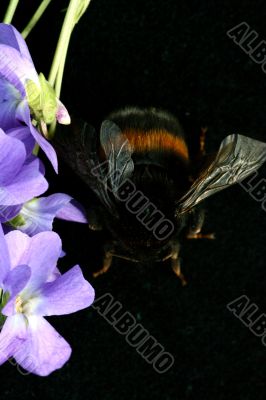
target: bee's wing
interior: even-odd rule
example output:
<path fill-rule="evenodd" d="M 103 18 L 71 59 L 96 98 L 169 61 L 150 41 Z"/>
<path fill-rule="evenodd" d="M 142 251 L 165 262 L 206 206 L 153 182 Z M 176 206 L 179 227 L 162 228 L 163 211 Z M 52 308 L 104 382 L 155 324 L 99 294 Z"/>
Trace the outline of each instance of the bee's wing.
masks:
<path fill-rule="evenodd" d="M 261 166 L 266 160 L 266 143 L 261 142 L 241 135 L 233 134 L 226 137 L 222 142 L 215 158 L 210 164 L 210 165 L 203 170 L 190 189 L 182 198 L 178 203 L 178 209 L 177 213 L 181 213 L 185 212 L 193 207 L 204 199 L 219 191 L 224 189 L 229 186 L 234 184 L 240 182 Z"/>
<path fill-rule="evenodd" d="M 100 143 L 105 153 L 106 161 L 103 162 L 99 159 L 98 150 L 99 141 L 95 129 L 87 123 L 78 121 L 78 123 L 74 123 L 71 132 L 59 132 L 55 137 L 54 144 L 57 151 L 65 162 L 69 165 L 96 194 L 103 204 L 113 215 L 117 216 L 117 213 L 112 194 L 116 193 L 118 187 L 124 180 L 130 176 L 134 168 L 134 164 L 131 158 L 131 149 L 127 139 L 122 134 L 117 125 L 110 121 L 103 121 L 100 133 Z"/>
<path fill-rule="evenodd" d="M 81 121 L 74 121 L 73 126 L 72 126 L 66 130 L 58 129 L 54 138 L 53 143 L 58 154 L 85 183 L 94 191 L 105 207 L 115 214 L 115 208 L 113 203 L 111 200 L 110 195 L 104 182 L 105 169 L 101 166 L 101 162 L 99 159 L 97 149 L 98 140 L 96 130 L 90 125 Z M 93 174 L 92 171 L 96 168 L 97 170 L 97 175 Z"/>
<path fill-rule="evenodd" d="M 132 150 L 128 140 L 122 133 L 120 129 L 114 122 L 108 120 L 104 120 L 101 126 L 100 135 L 100 142 L 103 149 L 105 153 L 106 159 L 108 162 L 108 175 L 106 175 L 106 179 L 109 180 L 111 192 L 112 191 L 114 195 L 117 191 L 117 189 L 121 183 L 132 175 L 134 169 L 134 165 L 133 161 L 131 157 L 132 153 Z"/>

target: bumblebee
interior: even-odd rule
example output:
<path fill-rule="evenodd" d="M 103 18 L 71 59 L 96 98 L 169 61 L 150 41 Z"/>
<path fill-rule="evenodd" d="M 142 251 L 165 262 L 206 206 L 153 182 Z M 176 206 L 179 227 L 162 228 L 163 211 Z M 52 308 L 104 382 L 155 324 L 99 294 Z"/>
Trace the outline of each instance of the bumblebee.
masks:
<path fill-rule="evenodd" d="M 115 256 L 136 262 L 159 261 L 171 260 L 172 268 L 184 286 L 186 282 L 181 272 L 179 255 L 180 241 L 184 236 L 195 239 L 204 237 L 213 239 L 213 235 L 205 235 L 201 233 L 204 222 L 204 210 L 199 203 L 206 198 L 227 187 L 241 181 L 258 169 L 266 159 L 266 144 L 262 142 L 240 135 L 234 134 L 228 136 L 222 141 L 219 150 L 210 156 L 206 155 L 204 146 L 206 129 L 203 128 L 197 132 L 185 132 L 178 119 L 168 112 L 154 108 L 141 109 L 136 107 L 127 107 L 110 114 L 101 126 L 99 134 L 87 122 L 73 129 L 71 135 L 58 135 L 56 142 L 56 147 L 60 155 L 94 192 L 97 200 L 88 209 L 89 229 L 109 231 L 110 239 L 106 245 L 102 269 L 93 275 L 96 276 L 108 270 Z"/>

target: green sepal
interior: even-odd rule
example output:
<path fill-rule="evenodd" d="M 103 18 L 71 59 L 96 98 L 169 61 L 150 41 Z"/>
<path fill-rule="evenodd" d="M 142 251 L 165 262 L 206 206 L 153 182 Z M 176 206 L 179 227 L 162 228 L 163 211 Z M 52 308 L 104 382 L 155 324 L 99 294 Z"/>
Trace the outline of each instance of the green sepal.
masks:
<path fill-rule="evenodd" d="M 47 81 L 42 73 L 39 74 L 39 79 L 41 87 L 41 102 L 43 119 L 46 124 L 51 124 L 54 120 L 56 116 L 57 108 L 57 103 L 55 91 L 48 81 Z"/>
<path fill-rule="evenodd" d="M 41 92 L 39 87 L 35 82 L 31 80 L 27 80 L 25 87 L 28 104 L 31 112 L 34 116 L 34 118 L 38 121 L 42 116 Z"/>
<path fill-rule="evenodd" d="M 55 119 L 58 105 L 55 92 L 53 88 L 41 72 L 39 75 L 39 79 L 40 87 L 35 82 L 31 80 L 27 80 L 25 87 L 28 104 L 33 118 L 38 124 L 42 121 L 46 124 L 51 124 Z"/>

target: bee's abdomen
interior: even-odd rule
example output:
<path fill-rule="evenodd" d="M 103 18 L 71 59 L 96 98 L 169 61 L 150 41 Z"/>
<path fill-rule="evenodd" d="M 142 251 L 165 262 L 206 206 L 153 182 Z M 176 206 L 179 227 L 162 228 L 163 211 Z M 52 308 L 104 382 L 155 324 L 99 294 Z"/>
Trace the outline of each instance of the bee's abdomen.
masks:
<path fill-rule="evenodd" d="M 184 162 L 187 163 L 189 159 L 189 152 L 184 137 L 183 130 L 177 118 L 166 111 L 155 108 L 146 108 L 142 109 L 137 107 L 127 107 L 110 114 L 108 118 L 117 124 L 123 133 L 128 139 L 133 149 L 134 153 L 143 153 L 147 154 L 154 153 L 161 153 L 170 154 L 180 159 Z"/>
<path fill-rule="evenodd" d="M 182 136 L 176 136 L 170 132 L 162 129 L 152 129 L 147 131 L 143 131 L 130 128 L 122 131 L 124 135 L 128 138 L 130 145 L 132 146 L 133 152 L 147 153 L 150 152 L 165 152 L 174 154 L 179 157 L 180 157 L 186 162 L 189 158 L 188 149 L 186 144 Z"/>

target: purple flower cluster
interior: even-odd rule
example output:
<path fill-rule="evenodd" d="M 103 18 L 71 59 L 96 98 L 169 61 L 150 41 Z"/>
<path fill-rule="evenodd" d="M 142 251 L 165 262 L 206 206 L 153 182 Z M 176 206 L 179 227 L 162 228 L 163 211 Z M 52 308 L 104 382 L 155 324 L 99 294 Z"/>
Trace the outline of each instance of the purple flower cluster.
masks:
<path fill-rule="evenodd" d="M 57 261 L 63 252 L 60 238 L 52 229 L 54 217 L 86 224 L 87 220 L 84 211 L 70 196 L 62 193 L 53 194 L 46 197 L 40 197 L 48 188 L 44 167 L 41 161 L 33 152 L 37 144 L 45 153 L 57 172 L 57 158 L 54 149 L 46 139 L 47 125 L 55 119 L 62 123 L 69 123 L 69 116 L 64 106 L 53 94 L 53 90 L 42 75 L 38 76 L 35 69 L 25 41 L 13 26 L 0 23 L 0 330 L 0 365 L 12 356 L 24 368 L 33 373 L 44 376 L 63 366 L 70 356 L 71 350 L 69 345 L 43 317 L 71 313 L 87 307 L 94 301 L 94 290 L 84 278 L 78 265 L 61 275 L 57 267 Z"/>
<path fill-rule="evenodd" d="M 13 357 L 26 370 L 42 376 L 46 376 L 56 369 L 61 368 L 70 357 L 71 349 L 69 345 L 43 317 L 46 316 L 68 314 L 88 307 L 94 301 L 94 291 L 92 287 L 84 278 L 79 266 L 75 266 L 62 276 L 56 266 L 62 250 L 61 240 L 55 232 L 43 232 L 31 237 L 19 231 L 13 231 L 4 236 L 0 227 L 0 284 L 4 301 L 2 305 L 2 314 L 5 320 L 0 336 L 0 364 L 4 363 L 9 357 Z"/>
<path fill-rule="evenodd" d="M 53 219 L 57 217 L 83 223 L 87 222 L 84 211 L 80 205 L 75 206 L 72 197 L 60 193 L 44 198 L 35 199 L 47 190 L 48 184 L 44 176 L 44 167 L 39 158 L 33 155 L 33 150 L 37 143 L 50 160 L 57 172 L 57 156 L 52 146 L 41 133 L 45 128 L 48 115 L 47 109 L 54 113 L 53 117 L 64 123 L 69 121 L 68 114 L 61 102 L 53 96 L 53 89 L 46 83 L 44 89 L 41 84 L 45 78 L 39 79 L 25 41 L 16 29 L 11 25 L 0 23 L 0 223 L 6 223 L 5 230 L 14 228 L 19 229 L 25 233 L 32 235 L 42 231 L 51 230 Z M 36 126 L 43 127 L 39 131 Z M 52 108 L 54 101 L 57 106 Z"/>

